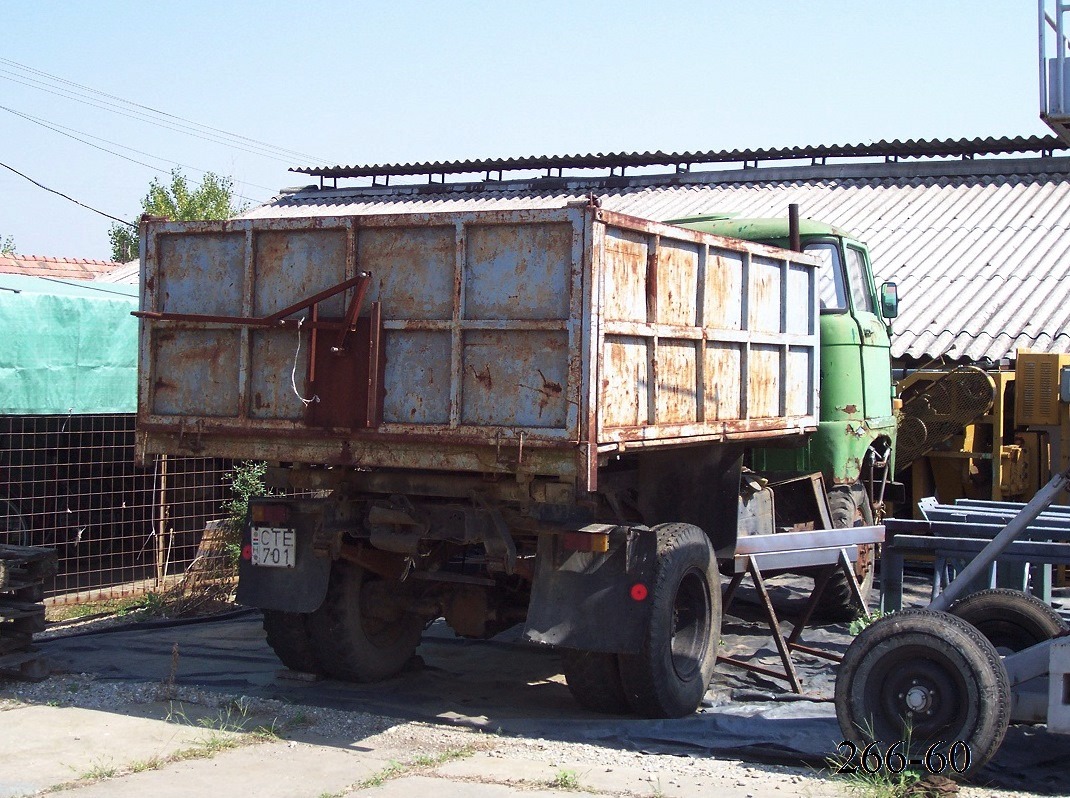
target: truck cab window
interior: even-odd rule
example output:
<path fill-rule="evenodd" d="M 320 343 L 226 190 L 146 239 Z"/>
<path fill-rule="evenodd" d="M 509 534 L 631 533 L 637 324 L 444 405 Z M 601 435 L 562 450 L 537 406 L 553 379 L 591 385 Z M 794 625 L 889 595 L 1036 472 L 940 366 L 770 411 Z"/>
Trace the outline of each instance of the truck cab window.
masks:
<path fill-rule="evenodd" d="M 848 309 L 847 296 L 839 254 L 838 248 L 833 242 L 809 244 L 805 248 L 805 252 L 817 257 L 819 261 L 818 276 L 818 284 L 821 310 L 843 311 Z"/>
<path fill-rule="evenodd" d="M 864 254 L 862 250 L 847 245 L 845 249 L 846 267 L 852 301 L 856 311 L 874 312 L 873 300 L 867 278 L 867 272 Z"/>

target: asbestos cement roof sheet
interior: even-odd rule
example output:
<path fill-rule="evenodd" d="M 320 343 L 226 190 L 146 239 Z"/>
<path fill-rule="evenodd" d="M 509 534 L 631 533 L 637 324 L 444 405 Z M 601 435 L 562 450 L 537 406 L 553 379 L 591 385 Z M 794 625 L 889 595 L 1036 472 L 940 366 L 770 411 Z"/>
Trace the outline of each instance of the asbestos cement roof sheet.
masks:
<path fill-rule="evenodd" d="M 245 213 L 250 218 L 486 210 L 559 207 L 594 194 L 604 208 L 657 221 L 712 212 L 754 217 L 786 215 L 788 203 L 799 203 L 803 215 L 849 230 L 870 246 L 877 279 L 898 282 L 901 314 L 894 324 L 893 356 L 918 361 L 938 359 L 977 361 L 1013 358 L 1018 348 L 1070 353 L 1070 157 L 777 167 L 656 176 L 593 178 L 558 177 L 518 181 L 298 190 Z"/>

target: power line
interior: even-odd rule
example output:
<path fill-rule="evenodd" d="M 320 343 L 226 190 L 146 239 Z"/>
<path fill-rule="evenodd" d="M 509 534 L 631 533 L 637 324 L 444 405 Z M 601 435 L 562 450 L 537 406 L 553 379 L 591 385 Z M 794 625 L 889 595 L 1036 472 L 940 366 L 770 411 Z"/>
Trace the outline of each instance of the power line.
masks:
<path fill-rule="evenodd" d="M 151 165 L 85 140 L 74 133 L 104 142 L 145 156 L 204 174 L 209 174 L 206 170 L 158 156 L 106 139 L 38 117 L 32 116 L 0 104 L 0 109 L 22 118 L 86 145 L 115 156 L 167 175 L 167 170 Z M 239 198 L 259 203 L 264 200 L 239 194 Z M 245 185 L 251 186 L 269 191 L 274 191 L 267 187 L 245 182 Z"/>
<path fill-rule="evenodd" d="M 132 119 L 213 143 L 229 147 L 287 164 L 292 163 L 292 158 L 284 158 L 214 137 L 199 134 L 165 122 L 148 118 L 139 112 L 128 113 L 115 107 L 106 107 L 114 103 L 101 104 L 92 100 L 77 96 L 64 89 L 53 87 L 36 86 L 21 79 L 3 74 L 5 70 L 0 70 L 0 78 L 33 88 L 60 97 L 123 116 Z"/>
<path fill-rule="evenodd" d="M 149 114 L 160 116 L 178 123 L 183 127 L 191 127 L 195 128 L 254 146 L 260 149 L 268 150 L 291 159 L 296 158 L 311 161 L 326 162 L 325 159 L 275 145 L 198 122 L 145 105 L 54 75 L 7 58 L 0 57 L 0 62 L 8 65 L 18 70 L 45 78 L 49 81 L 73 87 L 77 90 L 119 102 L 134 109 L 139 109 L 142 116 Z M 37 83 L 43 83 L 32 78 L 26 78 Z M 183 130 L 190 135 L 195 135 L 191 131 Z M 66 89 L 60 89 L 69 93 L 76 93 Z M 105 100 L 107 105 L 116 105 Z"/>
<path fill-rule="evenodd" d="M 59 196 L 73 203 L 105 217 L 137 230 L 137 225 L 131 223 L 120 218 L 99 210 L 83 203 L 57 190 L 48 187 L 44 185 L 25 174 L 0 161 L 0 167 L 5 168 L 42 189 Z"/>

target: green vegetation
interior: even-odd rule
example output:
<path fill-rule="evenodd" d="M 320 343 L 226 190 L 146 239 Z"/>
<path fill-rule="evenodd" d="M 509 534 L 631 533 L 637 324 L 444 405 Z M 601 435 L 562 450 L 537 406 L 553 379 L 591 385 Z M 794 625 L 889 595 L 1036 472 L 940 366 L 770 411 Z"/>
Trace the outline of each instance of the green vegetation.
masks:
<path fill-rule="evenodd" d="M 873 612 L 862 615 L 849 623 L 848 630 L 852 636 L 856 636 L 873 623 L 887 614 L 879 610 L 874 610 Z"/>
<path fill-rule="evenodd" d="M 0 238 L 0 254 L 5 255 L 17 255 L 13 238 L 9 235 L 4 237 Z"/>
<path fill-rule="evenodd" d="M 566 769 L 560 769 L 554 777 L 547 782 L 547 786 L 557 789 L 572 790 L 582 790 L 578 775 L 574 770 Z"/>
<path fill-rule="evenodd" d="M 257 496 L 271 495 L 265 486 L 266 462 L 245 461 L 235 465 L 233 471 L 227 473 L 224 478 L 230 482 L 231 498 L 223 504 L 223 508 L 227 515 L 224 547 L 227 560 L 232 564 L 236 565 L 240 559 L 242 532 L 248 512 L 250 499 Z"/>
<path fill-rule="evenodd" d="M 154 216 L 163 216 L 175 221 L 208 220 L 221 220 L 230 218 L 244 210 L 245 205 L 236 205 L 232 180 L 209 172 L 205 173 L 200 185 L 191 187 L 181 169 L 172 170 L 169 185 L 165 185 L 156 177 L 150 184 L 148 193 L 141 201 L 142 213 Z M 137 230 L 122 224 L 113 224 L 109 230 L 109 238 L 113 260 L 123 262 L 137 259 L 139 251 L 139 236 Z"/>

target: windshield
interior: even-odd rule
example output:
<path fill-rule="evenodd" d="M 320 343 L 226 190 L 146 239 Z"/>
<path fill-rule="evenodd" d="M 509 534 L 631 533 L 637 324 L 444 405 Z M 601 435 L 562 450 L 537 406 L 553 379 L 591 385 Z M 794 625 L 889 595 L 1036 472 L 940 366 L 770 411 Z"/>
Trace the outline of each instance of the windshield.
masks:
<path fill-rule="evenodd" d="M 805 248 L 805 252 L 817 257 L 819 261 L 818 276 L 818 286 L 821 310 L 843 311 L 848 309 L 847 295 L 844 283 L 843 270 L 840 262 L 839 251 L 834 242 L 808 244 Z"/>

